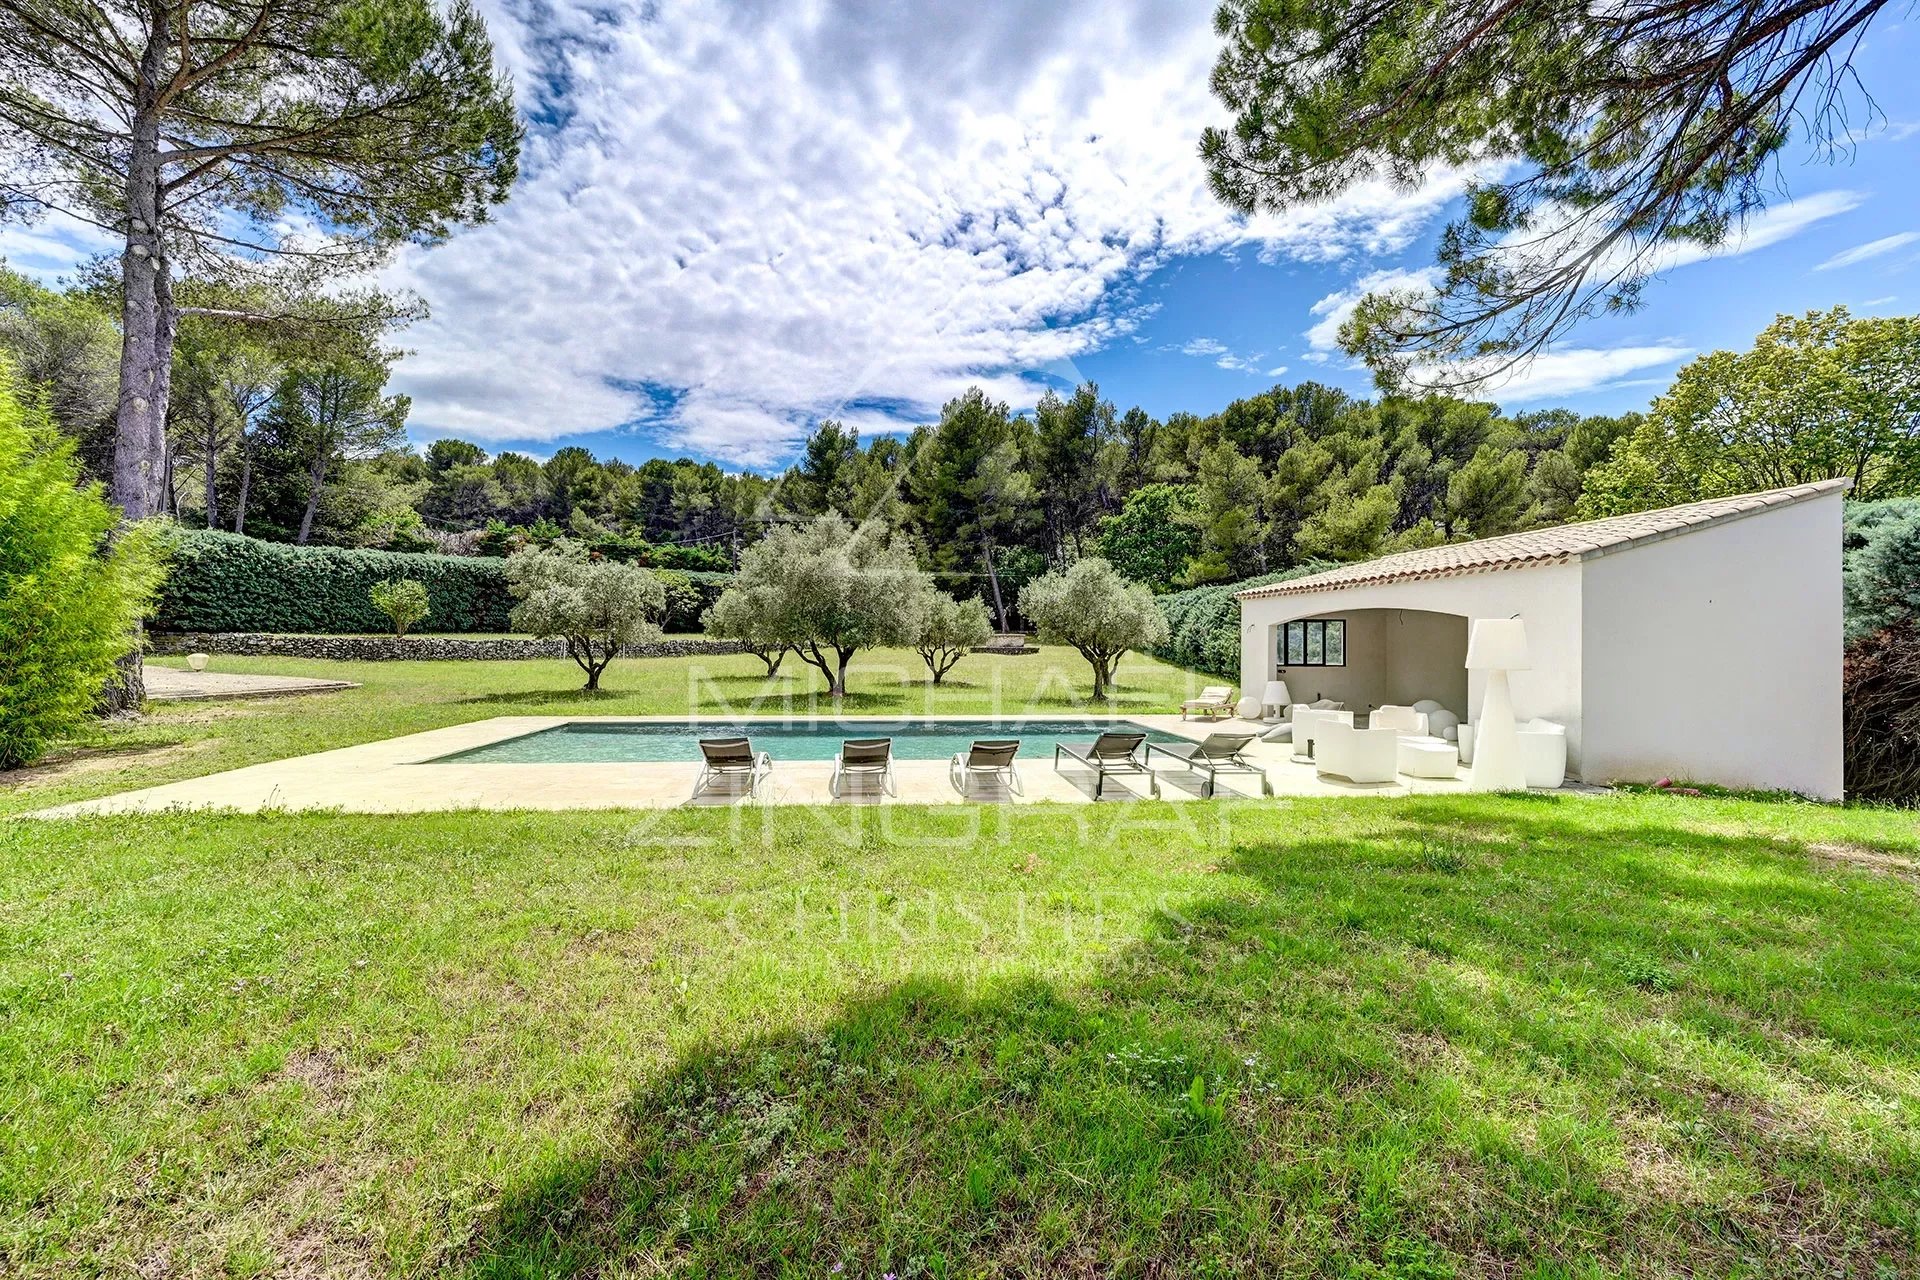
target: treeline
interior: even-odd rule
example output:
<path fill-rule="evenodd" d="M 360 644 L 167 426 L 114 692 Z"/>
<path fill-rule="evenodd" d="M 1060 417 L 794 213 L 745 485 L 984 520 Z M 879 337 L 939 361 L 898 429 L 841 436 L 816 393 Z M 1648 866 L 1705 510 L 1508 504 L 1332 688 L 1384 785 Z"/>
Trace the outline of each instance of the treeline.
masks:
<path fill-rule="evenodd" d="M 626 463 L 567 446 L 543 461 L 447 438 L 415 451 L 404 439 L 408 402 L 385 389 L 394 353 L 381 340 L 407 318 L 402 307 L 299 298 L 302 324 L 266 326 L 192 317 L 176 342 L 169 447 L 171 511 L 181 522 L 296 543 L 492 556 L 569 537 L 609 558 L 684 570 L 726 570 L 772 528 L 832 512 L 902 531 L 946 592 L 985 599 L 1001 627 L 1014 623 L 1018 589 L 1046 570 L 1096 553 L 1156 592 L 1254 578 L 1313 561 L 1351 561 L 1399 550 L 1842 473 L 1854 478 L 1857 498 L 1920 492 L 1920 344 L 1911 318 L 1852 318 L 1843 309 L 1778 319 L 1746 354 L 1715 353 L 1691 363 L 1645 415 L 1591 416 L 1560 409 L 1514 414 L 1452 397 L 1364 399 L 1312 381 L 1243 398 L 1210 415 L 1122 410 L 1090 384 L 1042 396 L 1033 412 L 1016 413 L 974 388 L 945 405 L 936 422 L 866 441 L 834 420 L 818 424 L 784 473 L 768 476 L 685 459 Z M 0 341 L 97 477 L 105 474 L 111 447 L 118 338 L 99 287 L 54 291 L 0 270 Z"/>
<path fill-rule="evenodd" d="M 771 477 L 683 459 L 630 464 L 567 446 L 543 461 L 445 438 L 418 452 L 405 444 L 406 400 L 385 390 L 393 356 L 379 341 L 397 319 L 390 308 L 357 325 L 350 315 L 319 330 L 190 320 L 176 348 L 169 462 L 172 512 L 181 522 L 293 543 L 497 555 L 566 535 L 616 558 L 685 569 L 724 569 L 772 527 L 831 511 L 904 530 L 947 591 L 984 598 L 1005 627 L 1020 587 L 1046 569 L 1096 552 L 1156 591 L 1271 573 L 1311 559 L 1345 560 L 1571 518 L 1586 474 L 1639 417 L 1586 417 L 1560 409 L 1505 417 L 1492 405 L 1442 397 L 1368 401 L 1316 383 L 1274 388 L 1206 416 L 1121 410 L 1091 385 L 1042 397 L 1034 412 L 1018 414 L 975 389 L 947 404 L 936 423 L 866 441 L 832 420 L 818 425 L 786 472 Z M 105 300 L 83 288 L 61 292 L 0 272 L 0 348 L 10 350 L 94 475 L 105 475 L 111 448 L 118 341 Z"/>

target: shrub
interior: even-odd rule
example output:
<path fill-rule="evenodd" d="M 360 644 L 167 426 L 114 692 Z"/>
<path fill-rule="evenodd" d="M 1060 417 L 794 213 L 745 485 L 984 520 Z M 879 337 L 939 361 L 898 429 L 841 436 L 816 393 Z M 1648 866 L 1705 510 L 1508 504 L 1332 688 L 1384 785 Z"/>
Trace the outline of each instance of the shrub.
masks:
<path fill-rule="evenodd" d="M 1845 784 L 1849 796 L 1860 799 L 1908 805 L 1920 803 L 1920 622 L 1910 620 L 1876 632 L 1848 646 L 1844 664 L 1844 752 Z"/>
<path fill-rule="evenodd" d="M 86 720 L 119 661 L 137 641 L 136 627 L 160 575 L 157 533 L 151 526 L 137 526 L 112 537 L 119 517 L 97 484 L 81 488 L 74 444 L 54 431 L 42 410 L 19 402 L 10 365 L 0 359 L 0 769 L 12 769 L 41 757 L 52 740 Z"/>
<path fill-rule="evenodd" d="M 1313 574 L 1335 567 L 1332 562 L 1314 561 L 1289 569 L 1232 583 L 1203 586 L 1158 597 L 1156 602 L 1167 624 L 1167 639 L 1149 650 L 1156 656 L 1176 665 L 1236 680 L 1240 673 L 1240 609 L 1235 594 L 1241 590 Z"/>
<path fill-rule="evenodd" d="M 1027 585 L 1020 594 L 1020 610 L 1037 624 L 1043 642 L 1071 644 L 1088 660 L 1093 670 L 1093 698 L 1106 698 L 1115 663 L 1129 650 L 1149 648 L 1166 640 L 1166 623 L 1147 588 L 1122 578 L 1106 560 L 1089 556 L 1066 569 L 1047 572 Z"/>
<path fill-rule="evenodd" d="M 156 631 L 181 631 L 340 634 L 385 632 L 391 624 L 372 603 L 371 589 L 383 580 L 412 579 L 425 587 L 435 628 L 442 632 L 506 631 L 511 603 L 503 562 L 498 559 L 321 547 L 299 547 L 209 530 L 176 530 L 167 535 L 173 568 L 158 598 L 151 622 Z"/>
<path fill-rule="evenodd" d="M 404 636 L 409 627 L 427 617 L 429 612 L 429 597 L 424 585 L 412 578 L 377 582 L 369 591 L 370 603 L 391 621 L 395 636 Z"/>
<path fill-rule="evenodd" d="M 1844 581 L 1846 634 L 1851 641 L 1900 622 L 1920 617 L 1920 498 L 1846 504 L 1844 544 Z"/>
<path fill-rule="evenodd" d="M 659 638 L 656 621 L 665 604 L 666 592 L 653 573 L 637 566 L 589 557 L 583 547 L 562 540 L 550 548 L 522 551 L 509 559 L 505 568 L 510 588 L 517 602 L 510 613 L 514 628 L 540 637 L 557 636 L 564 640 L 568 654 L 586 675 L 585 691 L 597 691 L 601 674 L 623 646 L 636 646 Z"/>

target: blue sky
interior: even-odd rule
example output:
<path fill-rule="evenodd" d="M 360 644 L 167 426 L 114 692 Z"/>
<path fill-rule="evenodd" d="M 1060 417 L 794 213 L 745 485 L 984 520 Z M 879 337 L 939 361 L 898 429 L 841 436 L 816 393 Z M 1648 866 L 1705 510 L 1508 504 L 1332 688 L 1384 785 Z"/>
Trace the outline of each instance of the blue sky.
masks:
<path fill-rule="evenodd" d="M 395 386 L 414 397 L 414 439 L 450 434 L 543 456 L 568 443 L 627 459 L 689 455 L 737 466 L 778 467 L 814 421 L 836 415 L 868 433 L 909 428 L 971 382 L 1024 409 L 1045 385 L 1091 378 L 1121 407 L 1206 412 L 1275 383 L 1314 378 L 1366 394 L 1370 381 L 1331 345 L 1343 308 L 1372 281 L 1421 269 L 1467 175 L 1437 172 L 1420 191 L 1362 188 L 1325 207 L 1245 221 L 1231 217 L 1207 195 L 1195 148 L 1201 128 L 1224 117 L 1205 87 L 1216 46 L 1207 7 L 1182 0 L 934 0 L 908 7 L 877 0 L 653 4 L 635 0 L 480 0 L 531 125 L 521 184 L 493 221 L 432 250 L 407 250 L 381 277 L 424 296 L 433 317 L 405 333 Z M 1854 103 L 1859 144 L 1832 161 L 1791 143 L 1778 197 L 1726 254 L 1673 267 L 1635 315 L 1590 322 L 1494 398 L 1514 409 L 1562 404 L 1597 412 L 1644 406 L 1692 353 L 1744 345 L 1778 312 L 1845 304 L 1864 314 L 1920 310 L 1920 34 L 1886 17 L 1873 27 L 1856 63 L 1878 111 Z M 0 252 L 17 268 L 52 278 L 103 243 L 84 227 L 0 227 Z"/>

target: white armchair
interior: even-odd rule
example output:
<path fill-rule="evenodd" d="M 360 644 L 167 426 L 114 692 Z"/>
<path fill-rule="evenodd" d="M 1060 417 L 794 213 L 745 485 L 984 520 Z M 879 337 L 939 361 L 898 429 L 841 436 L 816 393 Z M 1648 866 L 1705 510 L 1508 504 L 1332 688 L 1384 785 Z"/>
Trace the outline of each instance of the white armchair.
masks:
<path fill-rule="evenodd" d="M 1410 706 L 1384 705 L 1371 712 L 1368 723 L 1371 728 L 1391 728 L 1403 736 L 1424 737 L 1429 734 L 1428 719 L 1426 714 Z"/>
<path fill-rule="evenodd" d="M 1322 723 L 1315 732 L 1317 770 L 1321 773 L 1334 775 L 1356 783 L 1390 783 L 1397 779 L 1397 750 L 1400 734 L 1392 728 L 1356 729 L 1351 724 L 1331 723 Z"/>
<path fill-rule="evenodd" d="M 1353 713 L 1348 711 L 1315 708 L 1296 703 L 1292 705 L 1293 728 L 1292 741 L 1293 755 L 1296 760 L 1308 759 L 1311 744 L 1316 742 L 1322 730 L 1329 725 L 1341 725 L 1350 728 L 1353 722 Z"/>
<path fill-rule="evenodd" d="M 1517 733 L 1527 788 L 1556 789 L 1565 783 L 1567 764 L 1566 730 L 1564 725 L 1537 718 L 1520 724 Z"/>

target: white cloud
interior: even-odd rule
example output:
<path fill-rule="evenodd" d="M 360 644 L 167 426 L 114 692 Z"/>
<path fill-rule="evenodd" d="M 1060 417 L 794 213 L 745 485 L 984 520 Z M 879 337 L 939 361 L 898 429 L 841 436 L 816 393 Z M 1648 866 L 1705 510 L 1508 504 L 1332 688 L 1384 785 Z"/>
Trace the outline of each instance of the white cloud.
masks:
<path fill-rule="evenodd" d="M 1851 266 L 1883 255 L 1920 241 L 1920 232 L 1909 231 L 1883 237 L 1835 254 L 1817 265 L 1814 270 L 1821 271 Z"/>
<path fill-rule="evenodd" d="M 971 3 L 623 4 L 591 0 L 482 0 L 533 122 L 520 186 L 495 221 L 432 251 L 409 251 L 385 276 L 426 296 L 435 315 L 404 338 L 415 352 L 396 373 L 422 427 L 487 440 L 552 437 L 631 424 L 677 447 L 760 465 L 784 456 L 810 421 L 829 413 L 883 427 L 925 414 L 972 382 L 1019 406 L 1032 404 L 1041 385 L 1021 371 L 1069 368 L 1076 357 L 1132 335 L 1151 305 L 1136 297 L 1141 274 L 1178 256 L 1248 245 L 1261 254 L 1320 260 L 1403 249 L 1464 182 L 1449 172 L 1413 196 L 1379 183 L 1285 217 L 1235 218 L 1207 193 L 1196 147 L 1200 127 L 1225 115 L 1206 89 L 1217 42 L 1205 11 L 1178 0 Z"/>
<path fill-rule="evenodd" d="M 63 213 L 52 212 L 30 224 L 0 223 L 0 258 L 13 270 L 45 283 L 51 283 L 98 254 L 116 250 L 119 244 L 112 235 L 100 228 Z"/>
<path fill-rule="evenodd" d="M 1864 307 L 1876 307 L 1891 304 L 1898 300 L 1897 295 L 1885 295 L 1864 301 L 1860 305 Z"/>
<path fill-rule="evenodd" d="M 1310 314 L 1321 318 L 1305 333 L 1311 352 L 1308 358 L 1320 362 L 1339 349 L 1338 334 L 1361 300 L 1369 293 L 1396 291 L 1427 291 L 1439 281 L 1441 273 L 1438 268 L 1416 269 L 1398 268 L 1374 271 L 1359 278 L 1349 287 L 1323 297 L 1311 307 Z"/>
<path fill-rule="evenodd" d="M 1228 351 L 1226 345 L 1213 338 L 1203 337 L 1190 340 L 1178 348 L 1181 354 L 1195 357 L 1216 356 Z"/>
<path fill-rule="evenodd" d="M 1631 374 L 1676 363 L 1693 352 L 1690 347 L 1676 342 L 1662 341 L 1644 345 L 1609 348 L 1572 348 L 1549 351 L 1477 385 L 1470 394 L 1477 398 L 1496 399 L 1503 404 L 1517 404 L 1568 396 L 1609 387 L 1636 385 L 1625 380 Z M 1414 370 L 1415 381 L 1428 382 L 1434 379 L 1437 369 Z"/>

